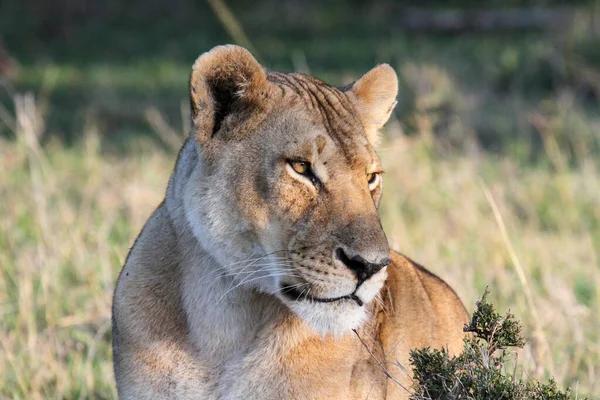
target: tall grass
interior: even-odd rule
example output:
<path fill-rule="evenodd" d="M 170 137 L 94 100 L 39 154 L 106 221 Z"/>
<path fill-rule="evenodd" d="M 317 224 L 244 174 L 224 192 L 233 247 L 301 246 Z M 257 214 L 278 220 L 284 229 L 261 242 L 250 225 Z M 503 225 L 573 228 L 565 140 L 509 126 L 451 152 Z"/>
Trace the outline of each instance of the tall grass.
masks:
<path fill-rule="evenodd" d="M 409 137 L 402 133 L 407 121 L 391 121 L 380 151 L 386 171 L 382 218 L 392 246 L 446 279 L 457 291 L 470 310 L 487 285 L 491 288 L 491 298 L 500 310 L 509 308 L 523 322 L 528 344 L 519 356 L 523 364 L 523 374 L 540 377 L 553 375 L 560 384 L 576 386 L 580 396 L 600 392 L 600 184 L 598 163 L 583 151 L 574 163 L 555 161 L 568 158 L 558 142 L 560 116 L 543 116 L 547 156 L 539 163 L 527 165 L 517 160 L 481 152 L 467 135 L 465 148 L 454 152 L 440 145 L 431 130 L 438 119 L 426 106 L 415 106 L 412 120 L 416 122 L 417 135 Z M 161 201 L 176 153 L 146 139 L 134 142 L 126 154 L 108 152 L 91 114 L 75 146 L 66 146 L 55 140 L 41 147 L 38 140 L 44 129 L 44 119 L 31 96 L 16 97 L 16 115 L 6 122 L 14 130 L 16 140 L 0 139 L 0 374 L 3 378 L 0 397 L 19 399 L 75 398 L 115 398 L 110 347 L 111 298 L 116 277 L 132 241 L 155 206 Z M 149 110 L 147 117 L 158 132 L 168 128 L 155 110 Z M 168 130 L 159 136 L 176 148 L 177 135 Z M 414 74 L 413 66 L 407 66 L 403 73 Z"/>
<path fill-rule="evenodd" d="M 79 147 L 67 148 L 59 143 L 51 143 L 42 149 L 38 142 L 42 122 L 31 97 L 18 97 L 16 103 L 16 141 L 0 140 L 1 177 L 0 182 L 0 373 L 2 377 L 1 394 L 9 398 L 24 399 L 68 398 L 115 398 L 110 347 L 111 298 L 116 277 L 131 242 L 151 211 L 159 202 L 173 161 L 168 155 L 142 145 L 130 157 L 104 156 L 100 153 L 100 139 L 91 122 L 86 129 Z"/>

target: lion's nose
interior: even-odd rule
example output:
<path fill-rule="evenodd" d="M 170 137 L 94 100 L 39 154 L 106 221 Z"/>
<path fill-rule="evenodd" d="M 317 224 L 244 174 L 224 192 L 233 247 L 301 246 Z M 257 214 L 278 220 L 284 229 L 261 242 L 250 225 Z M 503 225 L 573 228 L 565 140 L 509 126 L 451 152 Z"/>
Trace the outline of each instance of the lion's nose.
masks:
<path fill-rule="evenodd" d="M 367 280 L 383 268 L 391 263 L 391 259 L 389 257 L 385 257 L 377 261 L 371 261 L 367 260 L 360 255 L 349 256 L 340 246 L 335 253 L 337 258 L 347 267 L 354 272 L 357 277 L 359 284 Z"/>

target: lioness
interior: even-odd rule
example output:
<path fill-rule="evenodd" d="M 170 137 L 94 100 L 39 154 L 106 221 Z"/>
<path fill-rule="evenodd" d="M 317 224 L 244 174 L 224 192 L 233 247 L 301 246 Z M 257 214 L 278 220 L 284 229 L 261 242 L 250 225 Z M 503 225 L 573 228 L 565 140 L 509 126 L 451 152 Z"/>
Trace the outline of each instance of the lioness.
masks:
<path fill-rule="evenodd" d="M 377 211 L 382 192 L 382 168 L 373 148 L 379 128 L 386 122 L 395 104 L 398 82 L 392 67 L 381 64 L 347 87 L 337 89 L 307 75 L 266 72 L 246 49 L 231 45 L 218 47 L 200 56 L 193 66 L 190 85 L 193 132 L 181 149 L 163 201 L 150 217 L 131 250 L 119 278 L 114 296 L 113 317 L 114 370 L 121 399 L 407 399 L 411 381 L 408 358 L 409 349 L 428 346 L 458 351 L 462 345 L 462 325 L 468 319 L 463 305 L 451 288 L 427 270 L 389 248 Z"/>

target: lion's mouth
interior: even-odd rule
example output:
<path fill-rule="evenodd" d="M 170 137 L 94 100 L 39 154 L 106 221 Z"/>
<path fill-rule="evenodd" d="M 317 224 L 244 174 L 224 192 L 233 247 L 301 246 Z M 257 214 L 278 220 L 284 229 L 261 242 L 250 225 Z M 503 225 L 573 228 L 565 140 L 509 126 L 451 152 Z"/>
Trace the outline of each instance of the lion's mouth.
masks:
<path fill-rule="evenodd" d="M 327 303 L 345 300 L 350 300 L 356 302 L 357 306 L 362 306 L 363 302 L 354 292 L 348 295 L 330 298 L 322 298 L 310 296 L 309 294 L 299 290 L 298 288 L 291 285 L 281 284 L 281 292 L 288 300 L 295 301 L 303 301 L 303 300 L 323 303 Z"/>

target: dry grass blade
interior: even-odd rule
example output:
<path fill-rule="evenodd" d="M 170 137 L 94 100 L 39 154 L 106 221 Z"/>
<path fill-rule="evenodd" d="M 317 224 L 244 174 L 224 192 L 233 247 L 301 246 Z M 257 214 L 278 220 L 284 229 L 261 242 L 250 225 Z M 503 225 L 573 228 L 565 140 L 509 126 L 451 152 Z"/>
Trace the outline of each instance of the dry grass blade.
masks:
<path fill-rule="evenodd" d="M 527 302 L 534 320 L 535 334 L 536 338 L 539 342 L 539 350 L 540 354 L 538 362 L 538 369 L 537 373 L 540 377 L 544 369 L 540 366 L 542 355 L 548 350 L 548 344 L 534 300 L 534 297 L 523 268 L 510 239 L 504 221 L 494 198 L 488 188 L 483 185 L 483 190 L 492 210 L 503 240 L 509 253 L 514 267 L 517 273 L 525 294 Z"/>
<path fill-rule="evenodd" d="M 185 139 L 182 135 L 178 134 L 167 122 L 166 120 L 159 110 L 154 107 L 150 107 L 145 112 L 146 119 L 162 141 L 172 150 L 175 152 L 179 151 Z"/>
<path fill-rule="evenodd" d="M 353 329 L 353 331 L 360 341 L 363 346 L 372 358 L 377 364 L 386 376 L 399 386 L 408 393 L 411 394 L 413 393 L 401 383 L 394 377 L 391 374 L 383 364 L 382 362 L 377 359 L 377 358 L 372 352 L 367 345 L 363 340 L 358 333 L 356 329 Z"/>
<path fill-rule="evenodd" d="M 219 19 L 228 33 L 237 44 L 246 48 L 260 61 L 260 56 L 256 49 L 253 45 L 244 31 L 241 24 L 226 4 L 224 0 L 208 0 L 208 1 L 216 15 Z"/>

